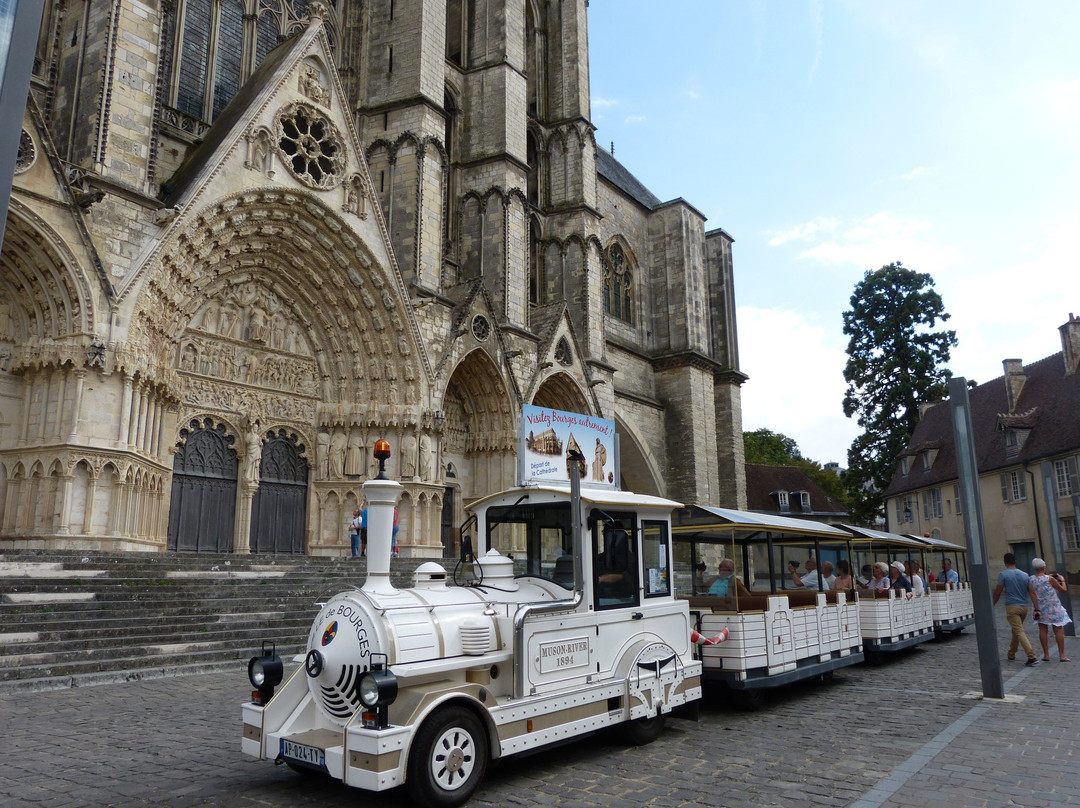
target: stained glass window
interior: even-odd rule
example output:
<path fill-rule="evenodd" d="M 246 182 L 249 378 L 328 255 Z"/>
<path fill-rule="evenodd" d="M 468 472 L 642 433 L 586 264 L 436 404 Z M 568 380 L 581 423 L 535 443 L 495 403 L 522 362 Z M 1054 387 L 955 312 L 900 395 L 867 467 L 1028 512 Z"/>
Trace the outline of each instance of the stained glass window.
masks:
<path fill-rule="evenodd" d="M 619 244 L 613 244 L 608 250 L 604 278 L 604 304 L 605 312 L 629 323 L 633 323 L 633 307 L 632 272 L 625 257 L 623 250 Z"/>

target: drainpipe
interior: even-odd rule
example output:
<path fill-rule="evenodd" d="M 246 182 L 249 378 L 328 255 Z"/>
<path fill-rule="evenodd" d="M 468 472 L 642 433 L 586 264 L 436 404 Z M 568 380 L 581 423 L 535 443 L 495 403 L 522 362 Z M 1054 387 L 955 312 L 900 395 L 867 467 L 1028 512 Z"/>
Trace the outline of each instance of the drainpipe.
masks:
<path fill-rule="evenodd" d="M 1033 473 L 1030 469 L 1030 464 L 1025 463 L 1024 468 L 1025 472 L 1028 473 L 1031 483 L 1030 487 L 1033 505 L 1035 512 L 1035 522 L 1037 538 L 1037 542 L 1039 550 L 1039 557 L 1046 558 L 1043 542 L 1040 523 L 1037 496 L 1038 487 L 1036 485 L 1036 480 Z"/>

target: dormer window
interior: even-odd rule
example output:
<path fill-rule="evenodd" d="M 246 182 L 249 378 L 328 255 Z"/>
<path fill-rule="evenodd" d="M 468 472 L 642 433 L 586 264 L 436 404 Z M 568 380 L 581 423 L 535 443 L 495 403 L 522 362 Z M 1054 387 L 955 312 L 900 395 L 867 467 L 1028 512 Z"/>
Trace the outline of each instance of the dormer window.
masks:
<path fill-rule="evenodd" d="M 938 449 L 930 449 L 922 454 L 923 470 L 927 471 L 931 470 L 939 451 Z"/>
<path fill-rule="evenodd" d="M 906 477 L 909 473 L 911 468 L 912 462 L 911 456 L 903 456 L 900 461 L 901 473 Z"/>
<path fill-rule="evenodd" d="M 1006 457 L 1010 459 L 1017 457 L 1023 447 L 1030 432 L 1030 429 L 1018 429 L 1010 427 L 1005 427 L 1005 441 Z"/>
<path fill-rule="evenodd" d="M 791 491 L 791 497 L 797 501 L 802 512 L 808 512 L 811 510 L 810 505 L 810 497 L 808 491 Z"/>
<path fill-rule="evenodd" d="M 776 503 L 779 511 L 784 512 L 789 512 L 790 510 L 789 495 L 787 491 L 775 491 L 771 493 L 771 495 Z"/>

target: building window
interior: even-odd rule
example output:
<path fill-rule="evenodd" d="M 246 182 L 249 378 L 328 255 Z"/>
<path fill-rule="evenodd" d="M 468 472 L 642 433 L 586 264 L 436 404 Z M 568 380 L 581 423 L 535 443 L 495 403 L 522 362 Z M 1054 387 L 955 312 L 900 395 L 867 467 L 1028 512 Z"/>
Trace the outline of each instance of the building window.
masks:
<path fill-rule="evenodd" d="M 808 512 L 811 510 L 809 493 L 805 491 L 797 491 L 791 493 L 798 498 L 800 510 L 803 512 Z"/>
<path fill-rule="evenodd" d="M 954 484 L 955 513 L 960 516 L 963 512 L 959 484 Z"/>
<path fill-rule="evenodd" d="M 923 491 L 921 495 L 922 499 L 923 513 L 923 518 L 927 520 L 931 518 L 931 510 L 930 491 Z"/>
<path fill-rule="evenodd" d="M 1080 536 L 1078 536 L 1077 523 L 1075 517 L 1064 517 L 1060 521 L 1061 532 L 1064 546 L 1067 551 L 1076 551 L 1080 550 Z"/>
<path fill-rule="evenodd" d="M 775 491 L 772 495 L 775 499 L 779 510 L 782 512 L 786 512 L 790 510 L 789 497 L 788 492 L 784 491 Z"/>
<path fill-rule="evenodd" d="M 629 323 L 633 323 L 633 274 L 620 244 L 614 244 L 607 250 L 607 259 L 604 274 L 604 308 L 606 313 Z"/>
<path fill-rule="evenodd" d="M 903 500 L 898 496 L 895 501 L 896 516 L 896 520 L 897 526 L 904 521 Z"/>
<path fill-rule="evenodd" d="M 1002 496 L 1002 501 L 1006 503 L 1023 501 L 1027 500 L 1026 483 L 1023 472 L 1017 471 L 1002 473 L 1000 476 Z"/>
<path fill-rule="evenodd" d="M 188 116 L 208 123 L 215 119 L 271 50 L 284 38 L 302 27 L 306 11 L 306 0 L 179 0 L 176 7 L 174 39 L 171 58 L 168 105 Z"/>
<path fill-rule="evenodd" d="M 907 476 L 910 471 L 912 463 L 912 458 L 909 456 L 905 456 L 901 458 L 900 464 L 901 470 L 902 475 Z"/>
<path fill-rule="evenodd" d="M 941 492 L 941 488 L 935 488 L 930 490 L 930 499 L 932 515 L 937 518 L 941 518 L 943 515 L 943 510 Z"/>
<path fill-rule="evenodd" d="M 903 505 L 904 522 L 910 522 L 914 521 L 913 504 L 911 495 L 904 496 Z"/>
<path fill-rule="evenodd" d="M 1075 457 L 1055 461 L 1054 465 L 1058 497 L 1067 497 L 1076 492 L 1074 481 L 1077 474 Z"/>

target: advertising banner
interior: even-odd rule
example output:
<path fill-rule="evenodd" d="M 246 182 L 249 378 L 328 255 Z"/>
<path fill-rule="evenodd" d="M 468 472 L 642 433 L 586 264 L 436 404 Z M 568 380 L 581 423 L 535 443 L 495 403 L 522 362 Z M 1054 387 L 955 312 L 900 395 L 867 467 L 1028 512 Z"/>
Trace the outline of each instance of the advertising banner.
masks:
<path fill-rule="evenodd" d="M 581 461 L 582 485 L 617 487 L 618 477 L 615 423 L 611 420 L 525 404 L 521 423 L 519 455 L 522 459 L 522 483 L 535 482 L 569 483 L 567 460 L 570 450 L 575 449 L 585 458 Z"/>

